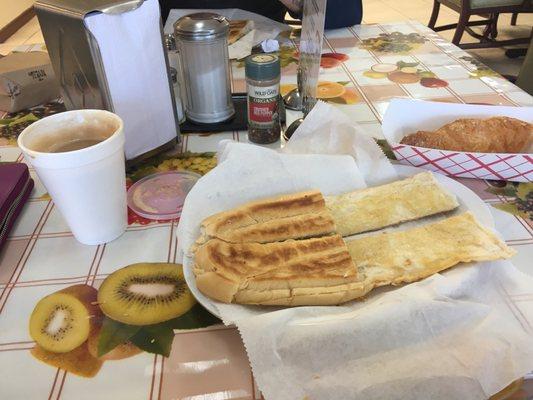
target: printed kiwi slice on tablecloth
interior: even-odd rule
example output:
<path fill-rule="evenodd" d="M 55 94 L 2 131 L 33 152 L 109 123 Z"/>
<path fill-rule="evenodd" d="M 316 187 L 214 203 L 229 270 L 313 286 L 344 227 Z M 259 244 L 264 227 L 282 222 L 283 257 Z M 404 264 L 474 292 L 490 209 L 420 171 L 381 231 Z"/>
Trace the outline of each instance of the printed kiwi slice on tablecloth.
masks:
<path fill-rule="evenodd" d="M 105 279 L 99 290 L 87 285 L 75 285 L 49 295 L 37 303 L 30 319 L 30 333 L 37 343 L 31 352 L 34 357 L 50 365 L 83 377 L 91 377 L 97 374 L 104 361 L 125 359 L 145 351 L 169 357 L 176 329 L 194 329 L 209 326 L 220 322 L 195 301 L 184 281 L 182 266 L 178 264 L 164 263 L 141 263 L 131 265 L 117 270 Z"/>

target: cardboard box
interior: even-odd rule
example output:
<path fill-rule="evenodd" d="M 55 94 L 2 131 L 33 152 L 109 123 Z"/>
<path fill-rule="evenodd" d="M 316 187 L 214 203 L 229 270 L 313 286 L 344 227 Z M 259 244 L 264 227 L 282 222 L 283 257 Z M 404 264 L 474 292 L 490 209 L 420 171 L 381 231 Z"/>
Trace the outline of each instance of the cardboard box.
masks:
<path fill-rule="evenodd" d="M 50 60 L 46 52 L 22 52 L 20 53 L 11 53 L 6 56 L 0 58 L 0 110 L 11 112 L 15 112 L 56 99 L 60 96 L 59 85 L 55 77 Z"/>

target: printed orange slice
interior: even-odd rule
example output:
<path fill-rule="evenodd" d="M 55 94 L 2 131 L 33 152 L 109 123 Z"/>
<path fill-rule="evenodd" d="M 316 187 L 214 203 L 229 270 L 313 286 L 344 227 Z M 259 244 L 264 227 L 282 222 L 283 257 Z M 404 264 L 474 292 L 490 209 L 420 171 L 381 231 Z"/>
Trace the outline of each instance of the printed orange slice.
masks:
<path fill-rule="evenodd" d="M 363 72 L 363 76 L 373 79 L 380 79 L 387 78 L 387 73 L 377 72 L 369 70 Z"/>
<path fill-rule="evenodd" d="M 434 73 L 430 71 L 421 71 L 417 74 L 422 78 L 432 78 L 436 77 L 435 73 Z"/>
<path fill-rule="evenodd" d="M 420 81 L 421 77 L 417 74 L 406 73 L 401 71 L 396 71 L 388 74 L 388 79 L 396 83 L 405 84 L 416 83 Z"/>
<path fill-rule="evenodd" d="M 339 97 L 345 101 L 345 104 L 354 104 L 361 100 L 360 99 L 358 94 L 354 88 L 345 88 L 345 93 Z"/>
<path fill-rule="evenodd" d="M 316 96 L 319 99 L 329 99 L 333 98 L 338 97 L 344 94 L 346 90 L 344 86 L 338 83 L 334 82 L 326 81 L 318 82 Z"/>
<path fill-rule="evenodd" d="M 282 97 L 284 96 L 297 87 L 297 85 L 295 84 L 281 84 L 280 87 L 280 93 Z"/>
<path fill-rule="evenodd" d="M 409 66 L 405 66 L 400 69 L 401 72 L 414 74 L 417 73 L 417 68 L 415 67 Z"/>

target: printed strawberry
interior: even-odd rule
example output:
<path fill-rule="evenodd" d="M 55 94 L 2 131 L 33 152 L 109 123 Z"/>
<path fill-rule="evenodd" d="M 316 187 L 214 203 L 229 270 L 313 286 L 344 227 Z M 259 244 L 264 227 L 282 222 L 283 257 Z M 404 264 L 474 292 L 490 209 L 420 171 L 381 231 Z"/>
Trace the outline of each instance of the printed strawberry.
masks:
<path fill-rule="evenodd" d="M 347 61 L 349 58 L 349 56 L 345 54 L 341 53 L 324 53 L 320 56 L 323 58 L 332 58 L 338 60 L 342 62 Z"/>
<path fill-rule="evenodd" d="M 420 80 L 420 84 L 425 87 L 432 88 L 440 88 L 449 86 L 447 81 L 436 78 L 429 77 L 425 77 Z"/>
<path fill-rule="evenodd" d="M 338 60 L 333 58 L 326 57 L 322 57 L 320 61 L 320 66 L 323 68 L 333 68 L 339 66 L 341 63 L 342 62 Z"/>

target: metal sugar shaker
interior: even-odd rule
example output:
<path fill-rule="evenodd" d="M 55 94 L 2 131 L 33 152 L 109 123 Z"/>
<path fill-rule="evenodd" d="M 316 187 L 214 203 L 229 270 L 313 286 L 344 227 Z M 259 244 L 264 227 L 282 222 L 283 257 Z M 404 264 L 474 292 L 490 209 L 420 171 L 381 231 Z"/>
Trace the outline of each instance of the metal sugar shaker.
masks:
<path fill-rule="evenodd" d="M 188 119 L 200 123 L 215 123 L 227 120 L 234 115 L 235 111 L 231 96 L 230 75 L 230 65 L 228 51 L 228 41 L 229 24 L 226 18 L 217 14 L 204 12 L 187 15 L 177 20 L 174 25 L 174 30 L 185 87 L 185 113 Z"/>

